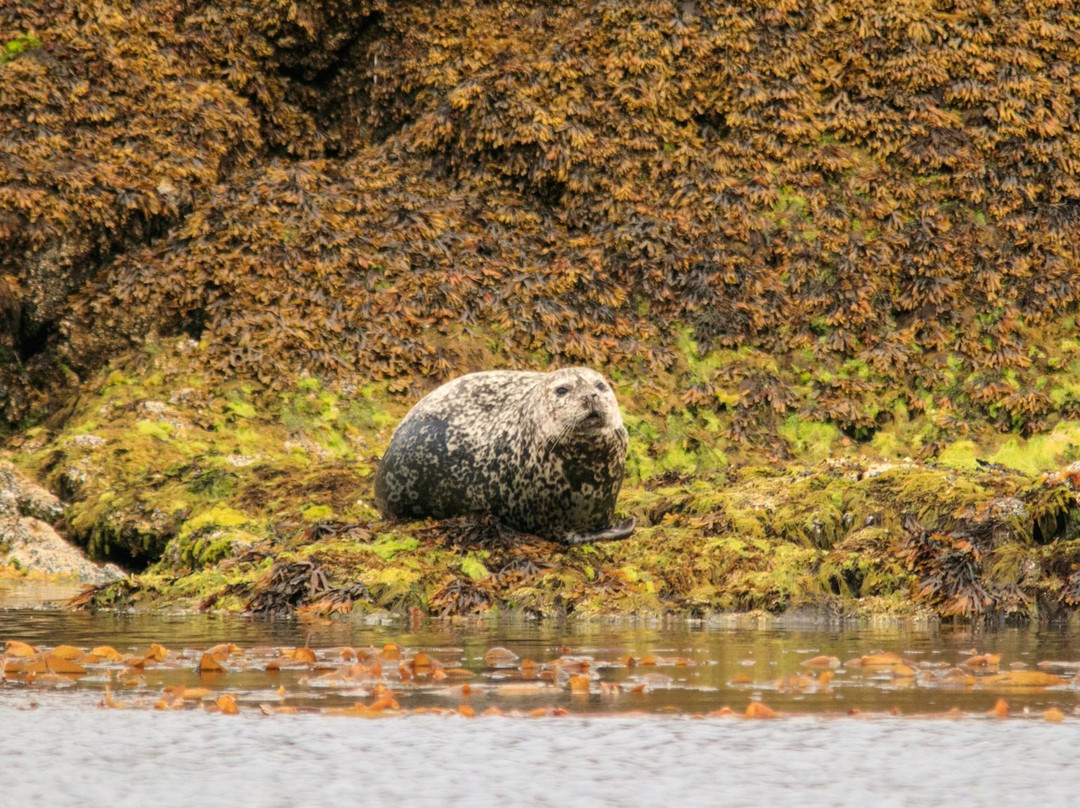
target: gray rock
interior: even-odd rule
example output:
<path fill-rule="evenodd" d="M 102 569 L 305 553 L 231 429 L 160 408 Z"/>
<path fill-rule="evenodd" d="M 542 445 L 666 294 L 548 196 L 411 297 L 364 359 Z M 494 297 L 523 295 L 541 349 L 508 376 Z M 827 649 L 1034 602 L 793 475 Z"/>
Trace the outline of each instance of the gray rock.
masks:
<path fill-rule="evenodd" d="M 0 518 L 20 515 L 18 501 L 13 491 L 9 489 L 0 487 Z"/>
<path fill-rule="evenodd" d="M 81 550 L 66 542 L 50 525 L 34 517 L 0 517 L 0 563 L 46 574 L 75 577 L 82 583 L 98 585 L 125 577 L 125 573 L 114 564 L 98 565 L 88 560 Z"/>
<path fill-rule="evenodd" d="M 114 564 L 98 565 L 88 560 L 82 550 L 66 542 L 49 524 L 63 514 L 62 502 L 49 491 L 28 478 L 12 464 L 0 460 L 0 564 L 50 575 L 59 575 L 77 578 L 80 582 L 98 585 L 125 577 L 125 573 Z"/>
<path fill-rule="evenodd" d="M 0 495 L 0 513 L 3 513 L 5 508 L 4 501 L 9 501 L 12 495 L 17 503 L 18 513 L 24 516 L 34 517 L 49 522 L 55 521 L 63 514 L 63 507 L 61 501 L 49 491 L 26 477 L 12 464 L 0 460 L 0 492 L 7 492 L 8 496 Z"/>
<path fill-rule="evenodd" d="M 106 442 L 104 438 L 93 434 L 79 434 L 71 438 L 71 443 L 77 447 L 95 449 L 104 446 Z"/>

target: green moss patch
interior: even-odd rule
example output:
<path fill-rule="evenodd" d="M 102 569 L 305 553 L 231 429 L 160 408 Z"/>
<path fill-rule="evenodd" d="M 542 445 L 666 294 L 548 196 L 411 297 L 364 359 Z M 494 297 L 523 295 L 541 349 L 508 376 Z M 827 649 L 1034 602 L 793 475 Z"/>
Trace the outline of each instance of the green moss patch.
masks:
<path fill-rule="evenodd" d="M 670 391 L 692 376 L 663 378 L 664 387 L 622 380 L 617 386 L 633 441 L 618 515 L 635 517 L 639 528 L 625 541 L 570 548 L 529 537 L 506 536 L 490 519 L 465 518 L 443 522 L 386 522 L 372 506 L 371 471 L 409 400 L 376 383 L 340 390 L 306 379 L 286 391 L 215 382 L 196 373 L 180 344 L 163 341 L 141 367 L 105 368 L 59 429 L 28 433 L 13 458 L 65 496 L 67 533 L 98 557 L 116 559 L 141 573 L 134 581 L 96 597 L 103 606 L 135 602 L 278 613 L 390 609 L 452 614 L 508 609 L 544 615 L 656 614 L 816 608 L 839 614 L 914 614 L 930 608 L 947 617 L 1054 615 L 1080 601 L 1080 584 L 1067 554 L 1080 533 L 1075 494 L 1080 476 L 1067 471 L 1041 472 L 1068 459 L 1078 437 L 1077 422 L 1065 421 L 1042 435 L 974 435 L 943 446 L 937 461 L 882 459 L 873 441 L 853 441 L 839 426 L 790 413 L 775 422 L 777 440 L 748 445 L 738 434 L 756 423 L 742 419 L 739 405 L 705 408 L 674 400 Z M 884 428 L 901 458 L 917 455 L 940 413 L 914 410 Z M 730 354 L 753 380 L 771 372 L 763 356 Z M 720 366 L 688 368 L 687 374 L 720 373 Z"/>

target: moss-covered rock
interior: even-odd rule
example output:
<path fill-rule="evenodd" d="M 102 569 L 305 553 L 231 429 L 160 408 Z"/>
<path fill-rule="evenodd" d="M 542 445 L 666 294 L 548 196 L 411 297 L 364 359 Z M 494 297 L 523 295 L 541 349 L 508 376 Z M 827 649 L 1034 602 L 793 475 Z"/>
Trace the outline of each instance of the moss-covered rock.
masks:
<path fill-rule="evenodd" d="M 372 506 L 371 472 L 407 404 L 381 384 L 334 391 L 309 378 L 286 390 L 260 390 L 250 385 L 220 385 L 193 372 L 199 347 L 183 339 L 160 344 L 142 364 L 103 369 L 60 430 L 27 432 L 11 457 L 64 494 L 66 531 L 96 556 L 120 561 L 141 573 L 135 584 L 125 583 L 123 599 L 277 613 L 303 609 L 323 613 L 375 608 L 449 614 L 480 610 L 520 610 L 544 615 L 653 614 L 810 608 L 850 614 L 915 614 L 930 608 L 945 616 L 1057 616 L 1080 602 L 1080 579 L 1071 566 L 1078 535 L 1077 472 L 1036 476 L 982 460 L 969 467 L 874 459 L 871 445 L 840 439 L 833 430 L 788 426 L 787 462 L 776 463 L 770 446 L 747 448 L 706 418 L 672 408 L 664 395 L 649 398 L 633 381 L 616 384 L 634 437 L 632 471 L 620 497 L 619 512 L 637 518 L 639 528 L 628 540 L 573 548 L 514 534 L 488 518 L 473 517 L 437 523 L 389 523 Z M 1045 452 L 1046 440 L 1003 437 L 999 445 L 1015 453 L 1026 443 Z M 686 441 L 675 455 L 664 448 L 697 429 L 708 439 Z M 831 458 L 820 460 L 818 435 L 829 435 Z M 1060 451 L 1039 462 L 1062 462 L 1068 446 L 1053 441 Z M 101 593 L 101 603 L 114 602 L 115 593 Z M 921 415 L 906 427 L 914 435 Z M 993 443 L 980 450 L 995 457 Z"/>

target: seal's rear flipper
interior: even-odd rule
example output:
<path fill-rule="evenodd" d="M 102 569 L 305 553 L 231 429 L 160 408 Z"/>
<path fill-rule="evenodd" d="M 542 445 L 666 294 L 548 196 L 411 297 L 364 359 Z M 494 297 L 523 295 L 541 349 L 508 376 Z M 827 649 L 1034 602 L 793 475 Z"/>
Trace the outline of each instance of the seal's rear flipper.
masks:
<path fill-rule="evenodd" d="M 602 531 L 588 534 L 568 534 L 562 541 L 573 546 L 591 542 L 621 540 L 631 535 L 636 525 L 636 519 L 631 517 L 620 522 Z"/>

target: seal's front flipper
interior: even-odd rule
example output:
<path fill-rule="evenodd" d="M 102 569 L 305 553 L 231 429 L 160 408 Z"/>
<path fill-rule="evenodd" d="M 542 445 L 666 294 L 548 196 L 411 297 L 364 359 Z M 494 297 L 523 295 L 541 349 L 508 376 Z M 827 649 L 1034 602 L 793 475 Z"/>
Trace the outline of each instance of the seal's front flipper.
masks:
<path fill-rule="evenodd" d="M 592 542 L 621 540 L 630 536 L 636 525 L 636 518 L 628 518 L 602 531 L 588 534 L 568 534 L 562 541 L 573 546 Z"/>

